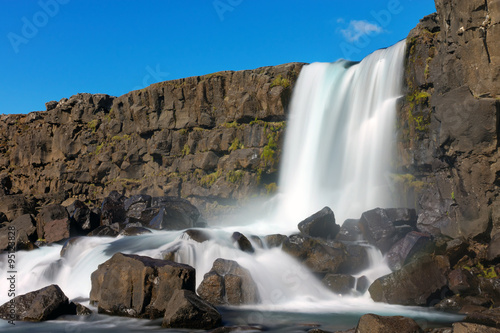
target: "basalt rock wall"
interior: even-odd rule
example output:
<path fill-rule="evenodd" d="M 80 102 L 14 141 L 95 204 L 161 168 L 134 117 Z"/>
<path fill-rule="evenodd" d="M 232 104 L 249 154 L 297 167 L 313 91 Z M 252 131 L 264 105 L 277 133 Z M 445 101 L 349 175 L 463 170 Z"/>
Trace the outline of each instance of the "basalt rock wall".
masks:
<path fill-rule="evenodd" d="M 145 193 L 155 196 L 171 195 L 187 198 L 198 206 L 209 217 L 229 210 L 240 202 L 254 196 L 264 196 L 276 189 L 276 177 L 284 131 L 286 108 L 290 100 L 292 89 L 303 64 L 293 63 L 238 72 L 226 71 L 202 76 L 163 82 L 117 97 L 105 95 L 79 94 L 60 101 L 47 102 L 47 111 L 30 113 L 26 115 L 0 115 L 0 212 L 4 211 L 10 220 L 39 206 L 51 203 L 59 203 L 72 197 L 97 203 L 111 191 L 116 190 L 126 195 Z"/>
<path fill-rule="evenodd" d="M 434 234 L 442 234 L 452 237 L 477 237 L 487 240 L 500 231 L 500 188 L 499 137 L 500 88 L 500 0 L 436 0 L 437 13 L 424 18 L 407 38 L 407 58 L 405 70 L 406 94 L 399 112 L 398 127 L 398 143 L 399 169 L 394 178 L 406 194 L 401 204 L 417 207 L 420 211 L 419 228 Z"/>

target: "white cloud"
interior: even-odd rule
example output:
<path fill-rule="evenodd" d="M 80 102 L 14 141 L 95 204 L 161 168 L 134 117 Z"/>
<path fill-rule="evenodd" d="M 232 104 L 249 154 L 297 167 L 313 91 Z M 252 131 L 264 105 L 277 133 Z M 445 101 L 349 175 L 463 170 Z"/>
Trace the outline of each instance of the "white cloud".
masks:
<path fill-rule="evenodd" d="M 384 30 L 379 25 L 371 23 L 367 21 L 363 20 L 360 21 L 356 20 L 351 20 L 348 27 L 340 30 L 345 39 L 349 42 L 357 42 L 362 36 L 367 35 L 376 35 L 382 33 Z"/>

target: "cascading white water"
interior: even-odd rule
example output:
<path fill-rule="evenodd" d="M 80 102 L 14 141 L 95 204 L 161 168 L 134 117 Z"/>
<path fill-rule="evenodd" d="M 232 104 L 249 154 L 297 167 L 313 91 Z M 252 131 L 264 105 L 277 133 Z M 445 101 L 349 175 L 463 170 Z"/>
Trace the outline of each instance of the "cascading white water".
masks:
<path fill-rule="evenodd" d="M 278 248 L 270 249 L 256 247 L 256 253 L 250 254 L 240 251 L 231 240 L 231 232 L 236 230 L 249 234 L 270 234 L 287 229 L 294 233 L 298 222 L 325 206 L 329 206 L 335 211 L 338 223 L 349 217 L 359 217 L 362 212 L 375 207 L 390 205 L 385 174 L 388 170 L 392 149 L 393 126 L 395 122 L 395 103 L 400 94 L 405 43 L 401 42 L 389 49 L 377 51 L 358 64 L 342 61 L 331 64 L 312 64 L 304 67 L 298 80 L 293 96 L 281 169 L 280 190 L 275 219 L 257 222 L 253 225 L 211 230 L 212 239 L 201 244 L 189 239 L 181 232 L 156 231 L 150 234 L 131 237 L 105 238 L 86 237 L 76 241 L 61 259 L 61 245 L 55 245 L 28 252 L 17 252 L 17 294 L 23 294 L 54 283 L 59 285 L 69 298 L 88 298 L 91 286 L 90 275 L 102 263 L 118 252 L 138 254 L 162 259 L 164 252 L 176 249 L 176 260 L 196 268 L 198 286 L 216 258 L 235 260 L 248 269 L 258 286 L 263 303 L 252 307 L 262 310 L 351 313 L 376 312 L 383 314 L 400 314 L 415 315 L 418 311 L 382 304 L 375 305 L 369 297 L 342 297 L 331 293 L 305 268 Z M 0 255 L 0 271 L 8 271 L 7 255 Z M 388 272 L 383 269 L 365 272 L 372 279 Z M 6 278 L 0 278 L 0 291 L 8 290 Z M 7 292 L 1 292 L 0 305 L 9 300 Z"/>
<path fill-rule="evenodd" d="M 377 207 L 387 207 L 391 205 L 388 179 L 393 143 L 396 101 L 401 96 L 405 42 L 403 41 L 390 48 L 376 51 L 357 64 L 343 60 L 333 63 L 314 63 L 303 68 L 296 85 L 291 103 L 279 183 L 280 195 L 277 214 L 281 220 L 295 227 L 297 222 L 326 206 L 331 207 L 341 225 L 346 218 L 359 218 L 362 212 Z"/>

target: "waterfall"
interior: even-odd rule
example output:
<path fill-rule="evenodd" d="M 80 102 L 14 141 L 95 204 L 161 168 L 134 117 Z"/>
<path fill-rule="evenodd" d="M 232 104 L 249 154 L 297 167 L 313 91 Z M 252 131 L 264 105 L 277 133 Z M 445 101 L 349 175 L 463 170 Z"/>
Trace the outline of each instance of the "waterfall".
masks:
<path fill-rule="evenodd" d="M 259 235 L 272 234 L 284 228 L 297 232 L 296 223 L 325 206 L 331 206 L 341 224 L 346 217 L 359 217 L 363 211 L 379 206 L 386 207 L 390 205 L 389 188 L 386 175 L 389 169 L 393 145 L 396 100 L 400 97 L 405 45 L 404 41 L 388 49 L 376 51 L 358 64 L 342 60 L 332 64 L 315 63 L 304 67 L 297 82 L 292 100 L 279 182 L 280 193 L 276 198 L 276 217 L 266 221 L 256 221 L 253 225 L 221 228 L 205 231 L 211 234 L 211 240 L 199 243 L 185 236 L 182 231 L 155 231 L 151 234 L 115 238 L 83 237 L 73 242 L 62 257 L 60 253 L 62 246 L 55 244 L 29 252 L 21 251 L 17 253 L 18 279 L 16 289 L 18 295 L 57 283 L 70 299 L 88 299 L 91 286 L 90 274 L 102 263 L 118 252 L 162 258 L 166 252 L 175 251 L 175 260 L 196 267 L 196 281 L 198 286 L 216 258 L 235 260 L 242 266 L 249 270 L 258 287 L 263 303 L 252 307 L 261 311 L 279 311 L 343 313 L 363 313 L 375 311 L 380 314 L 421 314 L 421 310 L 408 309 L 384 304 L 375 304 L 368 296 L 356 297 L 335 295 L 323 286 L 310 271 L 278 248 L 271 249 L 254 246 L 256 250 L 253 254 L 243 252 L 230 240 L 233 231 Z M 8 300 L 6 278 L 0 279 L 0 305 Z M 3 253 L 0 257 L 0 271 L 8 271 L 8 257 Z M 363 273 L 373 279 L 388 272 L 381 269 Z"/>
<path fill-rule="evenodd" d="M 342 60 L 332 63 L 313 63 L 303 68 L 296 84 L 290 108 L 279 183 L 280 193 L 277 214 L 281 220 L 295 227 L 296 223 L 326 206 L 332 208 L 340 225 L 346 218 L 359 218 L 363 212 L 376 207 L 391 207 L 390 192 L 388 177 L 394 144 L 396 101 L 401 97 L 405 40 L 389 48 L 376 51 L 359 63 L 355 63 Z"/>

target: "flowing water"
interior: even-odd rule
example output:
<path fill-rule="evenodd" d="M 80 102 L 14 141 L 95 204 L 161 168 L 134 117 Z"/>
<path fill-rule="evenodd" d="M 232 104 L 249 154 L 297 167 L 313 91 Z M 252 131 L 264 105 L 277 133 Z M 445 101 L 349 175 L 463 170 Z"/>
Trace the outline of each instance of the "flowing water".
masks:
<path fill-rule="evenodd" d="M 334 210 L 338 223 L 349 217 L 359 218 L 362 212 L 379 206 L 390 207 L 390 185 L 387 180 L 393 146 L 396 101 L 400 96 L 405 44 L 401 42 L 389 49 L 377 51 L 358 64 L 342 61 L 331 64 L 316 63 L 304 67 L 297 82 L 292 101 L 279 183 L 280 192 L 274 199 L 275 210 L 273 216 L 247 226 L 210 228 L 211 240 L 199 244 L 180 232 L 155 231 L 151 234 L 129 237 L 107 238 L 84 237 L 75 242 L 64 255 L 60 255 L 61 245 L 54 245 L 29 252 L 17 252 L 17 295 L 57 283 L 69 298 L 87 301 L 91 287 L 90 275 L 102 263 L 118 252 L 138 254 L 162 259 L 164 253 L 175 250 L 175 260 L 196 267 L 198 286 L 217 258 L 236 260 L 242 266 L 248 269 L 258 286 L 262 300 L 261 304 L 236 308 L 221 308 L 227 325 L 246 324 L 263 325 L 276 332 L 303 332 L 310 328 L 309 323 L 316 323 L 327 329 L 346 329 L 354 326 L 362 314 L 371 312 L 387 315 L 404 315 L 414 317 L 424 322 L 451 321 L 457 318 L 418 308 L 411 308 L 374 303 L 368 295 L 346 296 L 335 295 L 324 287 L 311 272 L 278 248 L 259 248 L 255 244 L 256 252 L 251 254 L 240 251 L 231 240 L 232 231 L 239 231 L 248 235 L 264 235 L 278 232 L 295 233 L 298 222 L 325 206 L 329 206 Z M 39 332 L 112 331 L 138 331 L 158 330 L 161 322 L 113 317 L 95 314 L 85 318 L 70 317 L 42 324 L 19 323 L 15 326 L 0 322 L 1 331 L 23 331 L 27 329 Z M 372 267 L 363 273 L 372 280 L 389 272 L 380 253 L 372 249 Z M 0 280 L 0 304 L 8 301 L 6 277 Z M 7 272 L 7 258 L 3 254 L 0 258 L 0 270 Z"/>

